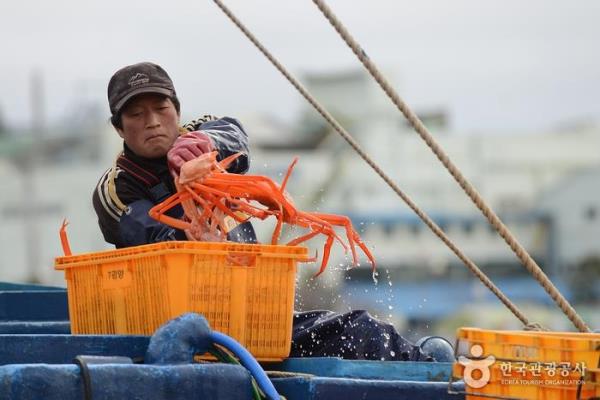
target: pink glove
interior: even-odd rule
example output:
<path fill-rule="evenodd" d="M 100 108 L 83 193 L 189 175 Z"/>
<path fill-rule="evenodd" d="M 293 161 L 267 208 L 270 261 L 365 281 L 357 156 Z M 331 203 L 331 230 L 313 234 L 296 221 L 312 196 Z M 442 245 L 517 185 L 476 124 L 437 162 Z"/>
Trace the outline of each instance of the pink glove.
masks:
<path fill-rule="evenodd" d="M 215 147 L 209 135 L 201 131 L 195 131 L 179 136 L 175 141 L 172 147 L 167 154 L 167 159 L 169 168 L 172 174 L 179 175 L 180 169 L 183 164 L 203 154 L 215 150 Z"/>

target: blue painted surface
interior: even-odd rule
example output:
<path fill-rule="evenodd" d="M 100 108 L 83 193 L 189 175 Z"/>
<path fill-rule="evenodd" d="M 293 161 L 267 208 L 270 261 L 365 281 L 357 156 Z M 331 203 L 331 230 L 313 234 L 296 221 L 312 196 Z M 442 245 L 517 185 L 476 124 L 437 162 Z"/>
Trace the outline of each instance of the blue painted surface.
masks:
<path fill-rule="evenodd" d="M 80 371 L 71 361 L 78 355 L 123 356 L 140 361 L 146 354 L 150 338 L 143 336 L 54 334 L 69 331 L 66 292 L 58 288 L 38 290 L 19 285 L 11 286 L 3 285 L 4 291 L 0 291 L 0 398 L 65 400 L 80 399 L 83 392 Z M 366 399 L 461 399 L 465 397 L 446 394 L 451 367 L 449 363 L 390 362 L 343 360 L 336 358 L 289 359 L 280 364 L 266 364 L 265 369 L 313 374 L 313 377 L 278 378 L 272 380 L 278 390 L 289 399 L 348 399 L 348 397 Z M 92 365 L 94 388 L 94 399 L 190 399 L 213 398 L 227 399 L 250 398 L 249 374 L 243 367 L 220 364 L 187 364 L 159 366 L 144 364 L 140 365 Z"/>
<path fill-rule="evenodd" d="M 192 364 L 171 366 L 102 364 L 89 366 L 94 400 L 115 399 L 144 399 L 149 400 L 170 399 L 198 399 L 215 398 L 224 399 L 250 399 L 250 378 L 248 373 L 243 367 L 221 364 Z M 447 393 L 447 383 L 439 382 L 411 382 L 311 377 L 295 377 L 293 378 L 275 378 L 273 382 L 279 393 L 289 400 L 345 400 L 357 398 L 367 400 L 440 399 L 464 399 L 463 395 L 451 395 Z M 74 365 L 58 365 L 30 364 L 28 365 L 12 365 L 0 367 L 0 398 L 25 400 L 42 398 L 48 400 L 80 400 L 83 390 L 80 368 Z"/>
<path fill-rule="evenodd" d="M 280 363 L 268 364 L 264 368 L 269 369 L 310 374 L 322 377 L 394 380 L 436 382 L 446 382 L 450 380 L 452 364 L 436 362 L 382 361 L 348 360 L 331 357 L 290 358 Z"/>
<path fill-rule="evenodd" d="M 153 400 L 232 399 L 251 399 L 251 383 L 249 374 L 243 367 L 223 364 L 195 364 L 168 366 L 142 365 L 105 364 L 89 366 L 94 400 L 135 399 Z M 75 365 L 13 365 L 0 367 L 0 399 L 35 400 L 81 400 L 83 393 L 83 386 L 80 369 Z"/>
<path fill-rule="evenodd" d="M 464 398 L 446 394 L 450 363 L 402 362 L 358 361 L 327 358 L 289 359 L 279 364 L 266 364 L 264 368 L 295 372 L 313 373 L 315 377 L 273 379 L 276 389 L 289 399 L 345 399 L 347 395 L 360 394 L 363 399 L 408 398 L 430 399 Z M 118 355 L 140 360 L 145 354 L 150 338 L 141 336 L 49 335 L 0 335 L 0 364 L 40 363 L 37 370 L 34 366 L 12 365 L 0 368 L 0 383 L 5 378 L 0 394 L 1 399 L 8 381 L 13 395 L 19 394 L 23 399 L 36 398 L 32 393 L 42 393 L 51 400 L 55 389 L 68 393 L 79 384 L 78 377 L 68 378 L 76 375 L 70 364 L 76 355 Z M 120 381 L 112 379 L 107 371 L 105 385 L 112 388 Z M 154 387 L 152 396 L 161 391 L 161 384 L 147 383 L 149 389 Z M 137 371 L 130 379 L 146 380 L 146 376 L 138 375 Z M 68 379 L 68 387 L 60 387 L 58 380 Z M 232 382 L 230 375 L 222 375 L 224 384 Z M 125 398 L 133 398 L 135 392 L 131 390 Z M 168 397 L 138 397 L 147 399 L 172 398 Z M 166 370 L 165 374 L 172 374 L 179 370 Z M 52 363 L 58 364 L 55 369 L 49 368 Z M 14 376 L 8 376 L 6 371 L 13 371 Z M 166 380 L 178 378 L 162 377 Z M 66 397 L 60 400 L 70 400 Z"/>
<path fill-rule="evenodd" d="M 4 282 L 0 282 L 0 291 L 60 291 L 65 291 L 65 288 L 61 287 L 41 285 L 31 284 L 27 284 Z"/>
<path fill-rule="evenodd" d="M 68 305 L 66 291 L 62 290 L 53 290 L 17 291 L 13 290 L 0 292 L 0 321 L 51 321 L 68 320 Z"/>
<path fill-rule="evenodd" d="M 69 321 L 4 321 L 0 323 L 0 334 L 70 334 L 70 325 Z"/>
<path fill-rule="evenodd" d="M 144 357 L 150 338 L 145 336 L 117 336 L 89 335 L 0 335 L 0 365 L 13 364 L 43 363 L 52 364 L 70 364 L 76 355 L 83 355 L 126 356 L 134 359 L 140 359 Z"/>
<path fill-rule="evenodd" d="M 415 399 L 424 400 L 463 400 L 465 395 L 447 393 L 448 383 L 438 382 L 413 382 L 351 379 L 345 378 L 295 377 L 293 378 L 275 378 L 273 382 L 278 392 L 289 400 L 349 400 L 353 399 L 370 400 L 411 400 Z"/>

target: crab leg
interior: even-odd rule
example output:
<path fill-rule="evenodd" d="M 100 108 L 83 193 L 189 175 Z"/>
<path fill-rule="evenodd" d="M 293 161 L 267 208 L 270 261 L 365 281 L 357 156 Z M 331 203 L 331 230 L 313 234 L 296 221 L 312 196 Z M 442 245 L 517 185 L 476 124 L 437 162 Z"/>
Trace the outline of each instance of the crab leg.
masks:
<path fill-rule="evenodd" d="M 312 228 L 313 224 L 319 225 L 325 227 L 322 229 L 326 231 L 323 233 L 329 236 L 333 236 L 341 245 L 344 249 L 345 252 L 347 252 L 348 248 L 341 238 L 335 231 L 332 224 L 325 220 L 320 218 L 314 214 L 300 211 L 297 219 L 294 220 L 293 223 L 300 226 Z"/>
<path fill-rule="evenodd" d="M 334 225 L 342 226 L 345 228 L 349 244 L 351 247 L 353 258 L 354 265 L 357 265 L 358 263 L 357 257 L 355 249 L 355 245 L 358 245 L 367 257 L 372 266 L 373 269 L 375 269 L 375 262 L 374 258 L 372 254 L 361 239 L 359 234 L 355 231 L 352 225 L 351 221 L 348 217 L 340 215 L 328 214 L 322 214 L 318 213 L 317 215 L 327 221 Z"/>
<path fill-rule="evenodd" d="M 286 244 L 288 246 L 295 246 L 303 242 L 311 239 L 317 235 L 324 232 L 318 230 L 314 230 L 304 235 L 296 238 Z"/>
<path fill-rule="evenodd" d="M 163 214 L 179 203 L 190 198 L 190 193 L 179 192 L 166 200 L 160 203 L 153 207 L 149 211 L 149 215 L 153 218 L 159 221 L 180 229 L 189 229 L 189 223 Z"/>
<path fill-rule="evenodd" d="M 355 244 L 353 238 L 354 236 L 351 222 L 349 218 L 344 216 L 336 215 L 332 214 L 316 213 L 311 213 L 314 215 L 334 225 L 339 226 L 343 226 L 346 231 L 346 235 L 351 252 L 353 260 L 353 264 L 356 265 L 358 264 L 358 258 L 356 253 Z"/>
<path fill-rule="evenodd" d="M 282 182 L 280 189 L 281 192 L 283 193 L 287 184 L 289 178 L 291 174 L 294 167 L 298 161 L 298 157 L 295 157 L 290 165 Z"/>
<path fill-rule="evenodd" d="M 191 223 L 183 220 L 168 216 L 163 214 L 161 214 L 153 216 L 153 218 L 160 222 L 164 223 L 178 229 L 183 230 L 190 229 L 191 225 Z"/>
<path fill-rule="evenodd" d="M 317 274 L 314 275 L 315 278 L 325 271 L 330 254 L 330 252 L 333 242 L 334 238 L 332 236 L 328 236 L 328 237 L 324 246 L 324 252 L 320 269 Z"/>

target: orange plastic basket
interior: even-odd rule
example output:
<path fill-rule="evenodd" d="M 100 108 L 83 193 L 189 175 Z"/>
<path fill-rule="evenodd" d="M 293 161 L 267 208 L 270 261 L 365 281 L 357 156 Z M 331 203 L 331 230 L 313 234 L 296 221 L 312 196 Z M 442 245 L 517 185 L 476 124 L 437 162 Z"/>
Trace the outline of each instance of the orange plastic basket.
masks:
<path fill-rule="evenodd" d="M 600 399 L 600 369 L 589 369 L 586 373 L 584 377 L 584 386 L 587 384 L 592 392 L 592 396 L 586 396 L 582 389 L 578 395 L 578 400 L 596 399 Z"/>
<path fill-rule="evenodd" d="M 241 343 L 259 360 L 279 360 L 288 356 L 290 350 L 297 261 L 307 261 L 307 249 L 303 247 L 230 243 L 188 242 L 164 242 L 116 250 L 59 257 L 55 261 L 55 269 L 64 270 L 67 283 L 69 310 L 72 334 L 137 334 L 150 335 L 167 320 L 187 312 L 198 312 L 205 316 L 213 329 L 232 336 Z"/>
<path fill-rule="evenodd" d="M 481 360 L 493 355 L 495 362 L 489 366 L 490 375 L 488 384 L 479 388 L 472 388 L 465 384 L 467 399 L 495 398 L 502 399 L 544 399 L 548 400 L 589 399 L 598 397 L 598 391 L 590 379 L 584 380 L 584 375 L 598 367 L 600 360 L 600 334 L 590 333 L 524 331 L 498 331 L 475 328 L 460 328 L 457 333 L 456 355 L 465 357 L 472 360 Z M 452 382 L 463 379 L 465 367 L 457 362 L 453 366 Z M 476 359 L 470 355 L 474 345 L 480 346 L 481 353 Z"/>
<path fill-rule="evenodd" d="M 542 362 L 546 363 L 553 362 L 585 363 L 586 368 L 600 368 L 600 334 L 592 333 L 554 332 L 532 331 L 505 331 L 485 330 L 477 328 L 460 328 L 457 333 L 457 354 L 469 357 L 469 350 L 472 345 L 477 344 L 481 346 L 485 355 L 492 355 L 499 360 L 531 362 Z"/>

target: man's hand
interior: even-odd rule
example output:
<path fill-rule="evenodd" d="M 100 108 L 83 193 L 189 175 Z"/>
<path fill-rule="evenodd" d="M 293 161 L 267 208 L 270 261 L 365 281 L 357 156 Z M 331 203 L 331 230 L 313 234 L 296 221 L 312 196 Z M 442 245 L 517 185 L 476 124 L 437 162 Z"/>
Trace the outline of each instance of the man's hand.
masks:
<path fill-rule="evenodd" d="M 180 169 L 183 164 L 205 153 L 215 150 L 215 147 L 209 135 L 201 131 L 197 131 L 193 132 L 187 133 L 176 139 L 172 147 L 167 153 L 167 157 L 169 168 L 172 174 L 179 175 Z"/>

